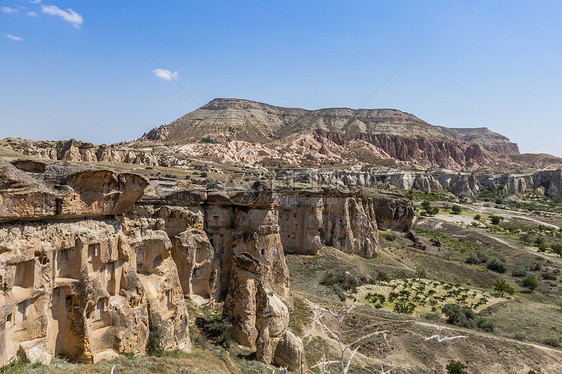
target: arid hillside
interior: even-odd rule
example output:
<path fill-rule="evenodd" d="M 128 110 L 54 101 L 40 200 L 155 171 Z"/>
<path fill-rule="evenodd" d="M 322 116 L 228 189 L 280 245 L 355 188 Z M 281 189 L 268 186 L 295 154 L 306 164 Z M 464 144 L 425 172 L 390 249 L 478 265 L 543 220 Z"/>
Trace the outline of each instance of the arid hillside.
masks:
<path fill-rule="evenodd" d="M 458 129 L 434 126 L 410 114 L 392 109 L 367 109 L 331 108 L 315 110 L 308 110 L 297 108 L 286 108 L 240 99 L 216 99 L 168 124 L 152 130 L 142 136 L 139 141 L 152 141 L 170 143 L 182 146 L 182 151 L 188 154 L 230 159 L 245 162 L 286 162 L 298 164 L 308 161 L 319 163 L 350 162 L 371 162 L 382 159 L 389 159 L 423 168 L 473 169 L 480 167 L 491 167 L 504 163 L 497 158 L 497 154 L 519 154 L 518 146 L 505 137 L 486 128 Z"/>

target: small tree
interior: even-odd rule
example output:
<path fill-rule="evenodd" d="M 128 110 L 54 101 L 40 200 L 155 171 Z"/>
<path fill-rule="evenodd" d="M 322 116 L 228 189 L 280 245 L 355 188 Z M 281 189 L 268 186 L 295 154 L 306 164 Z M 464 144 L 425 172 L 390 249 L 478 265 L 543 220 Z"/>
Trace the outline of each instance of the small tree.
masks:
<path fill-rule="evenodd" d="M 538 287 L 538 283 L 537 280 L 532 277 L 526 277 L 522 282 L 523 287 L 527 288 L 531 292 L 532 292 Z"/>
<path fill-rule="evenodd" d="M 453 205 L 452 209 L 451 209 L 453 214 L 461 214 L 462 210 L 460 206 L 458 205 Z"/>
<path fill-rule="evenodd" d="M 507 271 L 507 267 L 506 263 L 504 259 L 500 257 L 493 257 L 487 264 L 487 268 L 496 272 L 500 273 L 504 273 Z"/>
<path fill-rule="evenodd" d="M 538 247 L 538 251 L 541 252 L 546 252 L 548 249 L 549 248 L 547 244 L 543 242 L 544 243 L 539 244 Z"/>
<path fill-rule="evenodd" d="M 520 237 L 524 244 L 530 244 L 531 242 L 531 235 L 529 233 L 525 233 L 520 236 L 522 237 Z"/>
<path fill-rule="evenodd" d="M 504 217 L 494 215 L 490 215 L 489 220 L 490 218 L 491 223 L 495 225 L 499 224 L 500 222 L 504 220 Z"/>
<path fill-rule="evenodd" d="M 502 279 L 497 281 L 493 284 L 494 288 L 495 293 L 496 292 L 502 297 L 506 294 L 513 295 L 515 292 L 515 290 L 506 280 Z"/>
<path fill-rule="evenodd" d="M 552 252 L 562 257 L 562 244 L 556 243 L 558 244 L 552 244 L 551 247 Z"/>
<path fill-rule="evenodd" d="M 391 278 L 385 273 L 381 271 L 378 271 L 376 278 L 376 281 L 382 283 L 387 283 L 391 281 Z"/>
<path fill-rule="evenodd" d="M 481 215 L 480 214 L 476 214 L 474 217 L 474 220 L 479 221 L 481 219 Z"/>
<path fill-rule="evenodd" d="M 452 360 L 447 364 L 446 368 L 448 374 L 469 374 L 464 370 L 468 367 L 459 361 Z"/>

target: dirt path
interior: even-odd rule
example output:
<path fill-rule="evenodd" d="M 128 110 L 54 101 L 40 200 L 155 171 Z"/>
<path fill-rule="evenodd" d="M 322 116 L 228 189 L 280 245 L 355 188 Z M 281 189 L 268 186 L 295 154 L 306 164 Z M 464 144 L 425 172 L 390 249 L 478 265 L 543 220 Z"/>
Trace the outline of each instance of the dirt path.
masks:
<path fill-rule="evenodd" d="M 538 224 L 557 229 L 560 229 L 560 226 L 542 221 L 533 217 L 528 216 L 521 213 L 517 214 L 510 213 L 506 213 L 506 210 L 489 207 L 474 205 L 456 204 L 468 211 L 472 211 L 476 213 L 496 214 L 497 215 L 503 216 L 509 219 L 519 219 L 529 221 Z"/>
<path fill-rule="evenodd" d="M 470 330 L 460 328 L 441 325 L 441 331 L 445 330 L 458 331 L 465 336 L 475 335 L 501 341 L 520 345 L 524 345 L 528 346 L 545 351 L 552 352 L 562 356 L 562 350 L 557 349 L 541 345 L 517 340 L 485 333 L 480 331 Z M 409 321 L 422 326 L 435 328 L 437 326 L 433 323 L 429 323 L 413 320 L 409 320 Z"/>

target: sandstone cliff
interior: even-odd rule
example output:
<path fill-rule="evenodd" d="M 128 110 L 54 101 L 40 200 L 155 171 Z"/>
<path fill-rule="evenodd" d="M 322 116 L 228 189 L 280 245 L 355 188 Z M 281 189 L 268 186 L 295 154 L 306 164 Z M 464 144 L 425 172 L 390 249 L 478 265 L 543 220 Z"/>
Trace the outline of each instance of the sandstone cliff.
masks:
<path fill-rule="evenodd" d="M 130 209 L 143 192 L 146 182 L 143 178 L 130 174 L 117 175 L 107 170 L 76 170 L 65 164 L 16 163 L 19 168 L 5 163 L 0 166 L 3 183 L 1 191 L 0 258 L 0 365 L 17 354 L 27 356 L 30 360 L 48 362 L 55 353 L 80 361 L 96 361 L 121 353 L 144 353 L 147 348 L 151 317 L 158 315 L 167 337 L 162 343 L 164 348 L 190 349 L 187 312 L 180 286 L 176 267 L 170 255 L 171 243 L 164 231 L 146 227 L 140 222 L 132 224 L 126 222 L 121 215 Z"/>
<path fill-rule="evenodd" d="M 85 165 L 27 160 L 0 163 L 0 365 L 19 354 L 35 361 L 48 362 L 55 353 L 79 361 L 98 361 L 118 354 L 146 352 L 150 333 L 156 329 L 162 333 L 161 348 L 190 350 L 188 328 L 189 318 L 183 297 L 188 297 L 197 305 L 213 302 L 224 303 L 223 314 L 232 324 L 232 334 L 239 343 L 256 349 L 257 359 L 267 363 L 273 361 L 270 340 L 286 332 L 293 307 L 288 269 L 284 257 L 285 251 L 314 254 L 325 244 L 366 257 L 375 256 L 378 250 L 378 226 L 407 230 L 412 224 L 411 203 L 399 197 L 367 195 L 359 190 L 339 189 L 269 189 L 257 183 L 253 188 L 223 191 L 177 190 L 166 194 L 142 196 L 148 180 L 135 174 L 113 172 Z"/>

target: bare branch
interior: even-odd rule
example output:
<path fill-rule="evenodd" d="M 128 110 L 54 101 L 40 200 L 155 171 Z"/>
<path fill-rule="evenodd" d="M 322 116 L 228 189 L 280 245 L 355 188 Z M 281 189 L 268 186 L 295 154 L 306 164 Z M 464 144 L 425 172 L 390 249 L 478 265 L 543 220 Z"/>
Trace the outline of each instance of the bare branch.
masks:
<path fill-rule="evenodd" d="M 312 368 L 310 369 L 320 366 L 325 366 L 335 364 L 342 364 L 342 361 L 326 361 L 317 364 L 309 368 Z"/>
<path fill-rule="evenodd" d="M 354 351 L 352 353 L 345 368 L 345 372 L 347 373 L 351 364 L 352 361 L 355 355 L 359 349 L 361 347 L 356 347 Z"/>
<path fill-rule="evenodd" d="M 387 334 L 386 336 L 386 331 L 376 331 L 361 337 L 352 342 L 347 345 L 352 346 L 359 343 L 364 340 L 369 338 L 373 336 L 379 335 L 383 335 L 384 338 L 388 345 Z"/>
<path fill-rule="evenodd" d="M 356 302 L 350 306 L 349 307 L 341 316 L 339 319 L 339 321 L 341 324 L 344 320 L 349 314 L 352 310 L 356 308 L 357 302 Z"/>

